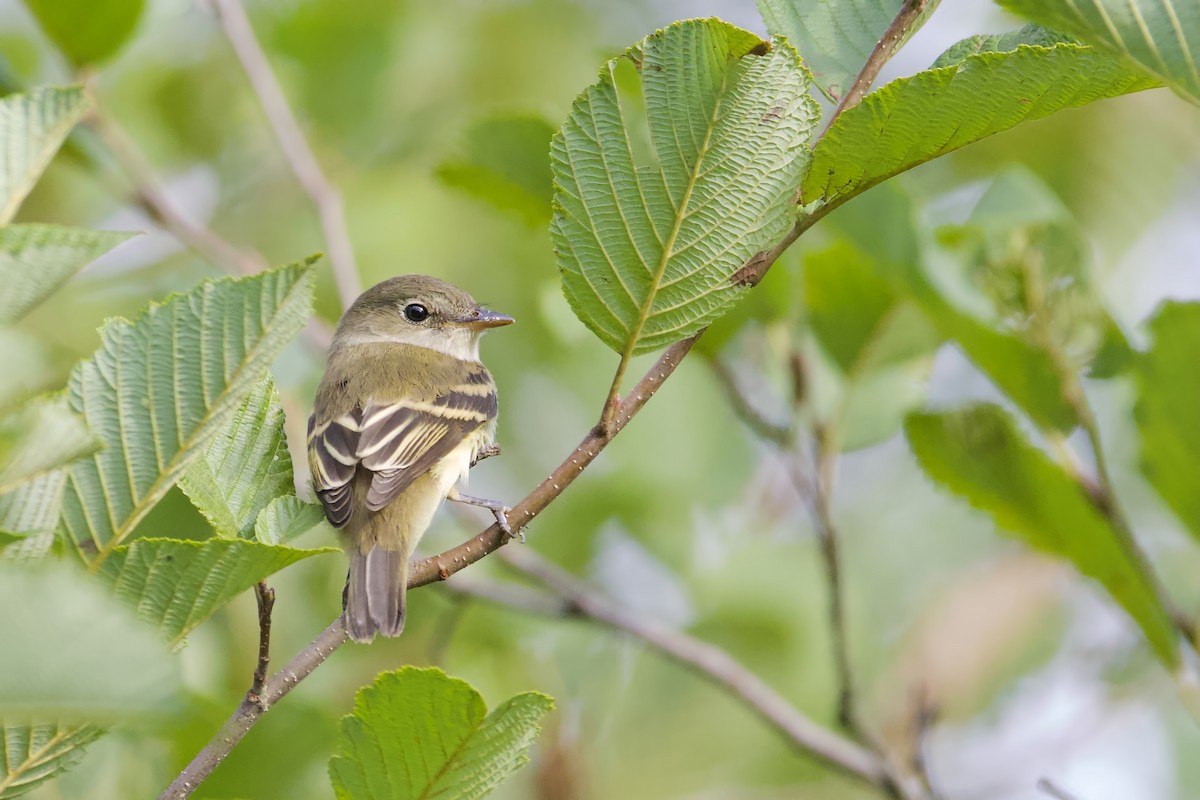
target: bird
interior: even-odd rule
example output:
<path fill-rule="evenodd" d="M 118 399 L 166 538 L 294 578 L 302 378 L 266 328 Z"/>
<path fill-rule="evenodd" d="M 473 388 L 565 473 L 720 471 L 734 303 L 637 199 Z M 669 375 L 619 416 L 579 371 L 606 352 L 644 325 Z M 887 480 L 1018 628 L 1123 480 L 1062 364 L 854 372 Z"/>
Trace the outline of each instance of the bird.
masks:
<path fill-rule="evenodd" d="M 361 294 L 341 318 L 334 334 L 308 426 L 307 451 L 314 489 L 330 524 L 339 531 L 349 562 L 343 614 L 346 633 L 356 642 L 369 643 L 377 633 L 390 638 L 401 634 L 405 624 L 405 600 L 410 556 L 445 498 L 490 509 L 501 529 L 509 536 L 508 507 L 499 502 L 461 493 L 469 469 L 478 459 L 499 453 L 494 441 L 498 410 L 495 380 L 479 358 L 480 337 L 488 330 L 513 323 L 513 318 L 476 303 L 468 293 L 440 279 L 424 275 L 402 275 L 382 281 Z"/>

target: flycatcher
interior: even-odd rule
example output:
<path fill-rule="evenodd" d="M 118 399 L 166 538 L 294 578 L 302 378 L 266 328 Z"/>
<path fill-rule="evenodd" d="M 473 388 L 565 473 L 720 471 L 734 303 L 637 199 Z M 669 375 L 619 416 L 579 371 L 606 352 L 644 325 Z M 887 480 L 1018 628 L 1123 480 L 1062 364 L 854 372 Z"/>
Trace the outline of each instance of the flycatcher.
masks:
<path fill-rule="evenodd" d="M 444 497 L 491 509 L 503 531 L 510 532 L 502 503 L 462 494 L 457 490 L 475 461 L 499 451 L 493 443 L 498 408 L 495 381 L 479 359 L 479 339 L 488 329 L 513 323 L 513 318 L 482 307 L 465 292 L 441 280 L 423 275 L 406 275 L 389 279 L 365 291 L 342 317 L 336 329 L 308 428 L 308 454 L 316 493 L 332 526 L 341 529 L 350 560 L 344 614 L 346 628 L 353 641 L 370 642 L 376 633 L 398 637 L 404 626 L 407 576 L 410 557 Z"/>

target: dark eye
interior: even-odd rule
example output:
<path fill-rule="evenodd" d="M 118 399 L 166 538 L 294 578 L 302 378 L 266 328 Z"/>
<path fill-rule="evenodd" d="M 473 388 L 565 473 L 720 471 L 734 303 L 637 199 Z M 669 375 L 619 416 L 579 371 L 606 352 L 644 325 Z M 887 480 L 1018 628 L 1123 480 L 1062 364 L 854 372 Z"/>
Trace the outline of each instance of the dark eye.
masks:
<path fill-rule="evenodd" d="M 412 322 L 417 323 L 426 320 L 429 314 L 425 306 L 417 303 L 411 303 L 406 305 L 403 311 L 405 318 Z"/>

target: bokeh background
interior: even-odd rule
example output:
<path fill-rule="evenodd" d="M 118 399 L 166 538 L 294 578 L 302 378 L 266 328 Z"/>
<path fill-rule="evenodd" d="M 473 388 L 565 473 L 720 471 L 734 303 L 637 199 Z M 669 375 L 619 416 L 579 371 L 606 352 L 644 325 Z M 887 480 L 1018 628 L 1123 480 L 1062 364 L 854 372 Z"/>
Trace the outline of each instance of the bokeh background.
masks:
<path fill-rule="evenodd" d="M 520 322 L 486 340 L 483 354 L 501 386 L 500 458 L 484 462 L 472 475 L 476 493 L 516 501 L 546 475 L 594 424 L 617 359 L 574 318 L 562 297 L 538 192 L 486 202 L 456 185 L 453 166 L 468 156 L 472 126 L 497 114 L 559 123 L 605 59 L 674 18 L 715 15 L 764 34 L 753 0 L 662 2 L 651 0 L 256 0 L 246 3 L 260 39 L 331 180 L 340 187 L 364 286 L 405 271 L 444 276 Z M 1069 570 L 997 535 L 988 519 L 928 484 L 899 434 L 843 458 L 833 509 L 842 533 L 851 648 L 870 726 L 901 736 L 922 693 L 940 708 L 926 747 L 932 777 L 948 798 L 1035 798 L 1043 776 L 1089 800 L 1200 797 L 1200 733 L 1133 627 L 1108 599 Z M 266 716 L 195 796 L 209 798 L 330 798 L 325 768 L 339 718 L 377 672 L 404 664 L 436 664 L 476 685 L 492 705 L 523 689 L 548 692 L 558 703 L 526 769 L 495 795 L 504 798 L 855 798 L 873 794 L 800 756 L 730 698 L 627 638 L 585 622 L 539 619 L 430 587 L 411 594 L 408 629 L 402 639 L 343 649 Z M 637 610 L 726 648 L 815 718 L 834 724 L 835 689 L 818 544 L 775 454 L 738 423 L 710 369 L 691 358 L 611 447 L 528 531 L 528 544 Z M 1040 176 L 1073 213 L 1089 238 L 1094 280 L 1116 319 L 1136 342 L 1145 338 L 1139 326 L 1164 297 L 1200 298 L 1200 114 L 1164 89 L 1057 114 L 918 169 L 900 180 L 926 220 L 961 221 L 997 173 L 1020 165 Z M 95 76 L 99 104 L 147 154 L 173 202 L 229 239 L 281 264 L 324 249 L 315 212 L 288 170 L 233 55 L 204 3 L 150 0 L 133 43 Z M 72 364 L 96 348 L 98 324 L 219 273 L 138 212 L 118 169 L 64 151 L 21 210 L 21 220 L 148 232 L 91 266 L 27 320 L 50 365 L 46 385 L 62 385 Z M 258 643 L 253 598 L 247 594 L 194 633 L 181 656 L 188 700 L 169 717 L 128 723 L 92 746 L 82 765 L 30 795 L 36 800 L 153 797 L 218 727 L 245 692 Z M 1088 385 L 1101 418 L 1118 485 L 1140 536 L 1184 608 L 1197 608 L 1200 556 L 1137 474 L 1130 387 L 1121 380 Z M 791 295 L 808 236 L 760 291 L 781 294 L 785 320 L 745 327 L 725 348 L 767 413 L 783 413 L 783 375 L 761 368 L 804 331 L 802 297 Z M 284 659 L 305 644 L 338 613 L 344 564 L 324 556 L 276 575 L 275 656 Z M 918 71 L 959 38 L 1019 26 L 984 0 L 947 2 L 886 70 L 885 78 Z M 23 85 L 70 83 L 74 77 L 17 0 L 1 0 L 0 48 L 9 76 Z M 304 424 L 323 356 L 297 340 L 274 368 L 293 430 Z M 931 368 L 928 402 L 942 406 L 997 393 L 956 351 L 944 347 Z M 143 522 L 139 533 L 200 538 L 207 525 L 177 490 Z M 447 548 L 479 530 L 486 519 L 443 512 L 422 546 L 427 553 Z M 317 312 L 332 323 L 341 311 L 327 264 L 318 280 Z M 470 571 L 509 580 L 504 566 L 484 561 Z M 334 535 L 320 527 L 300 543 L 327 545 Z"/>

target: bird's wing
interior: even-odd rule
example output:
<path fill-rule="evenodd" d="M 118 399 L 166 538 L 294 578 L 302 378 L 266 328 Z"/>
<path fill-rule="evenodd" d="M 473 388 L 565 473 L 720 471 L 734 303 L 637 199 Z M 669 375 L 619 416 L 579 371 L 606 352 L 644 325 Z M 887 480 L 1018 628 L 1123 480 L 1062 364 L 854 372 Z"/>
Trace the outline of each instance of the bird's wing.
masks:
<path fill-rule="evenodd" d="M 486 384 L 466 383 L 429 401 L 408 399 L 389 402 L 368 402 L 364 407 L 320 425 L 310 420 L 308 450 L 315 488 L 331 524 L 339 528 L 350 518 L 352 481 L 358 469 L 365 469 L 372 474 L 366 501 L 367 510 L 378 511 L 392 501 L 412 482 L 496 417 L 498 401 L 490 381 Z"/>

